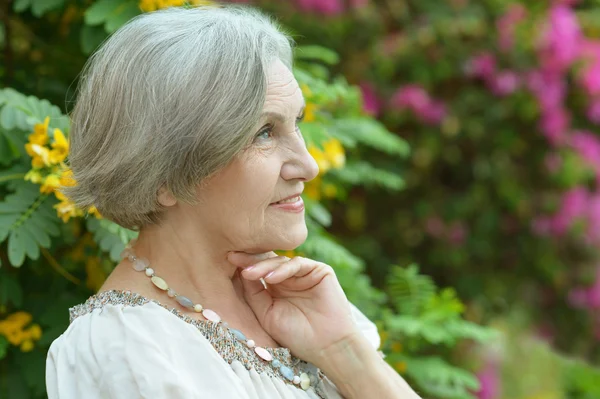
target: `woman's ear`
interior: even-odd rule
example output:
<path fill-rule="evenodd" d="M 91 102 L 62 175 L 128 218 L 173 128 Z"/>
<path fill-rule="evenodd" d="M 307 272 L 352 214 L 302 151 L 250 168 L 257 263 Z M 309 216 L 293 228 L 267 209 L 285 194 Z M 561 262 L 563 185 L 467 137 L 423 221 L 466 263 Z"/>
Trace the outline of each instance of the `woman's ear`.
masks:
<path fill-rule="evenodd" d="M 163 185 L 159 190 L 158 193 L 158 202 L 163 206 L 167 207 L 174 206 L 177 202 L 177 200 L 173 194 Z"/>

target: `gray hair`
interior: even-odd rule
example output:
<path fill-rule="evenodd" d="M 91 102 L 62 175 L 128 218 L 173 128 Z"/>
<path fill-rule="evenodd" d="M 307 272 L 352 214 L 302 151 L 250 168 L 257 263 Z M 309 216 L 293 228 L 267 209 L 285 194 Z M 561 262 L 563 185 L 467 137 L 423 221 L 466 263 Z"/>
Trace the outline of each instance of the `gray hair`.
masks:
<path fill-rule="evenodd" d="M 293 41 L 272 18 L 253 8 L 242 5 L 222 5 L 217 7 L 169 8 L 136 16 L 107 39 L 88 60 L 81 73 L 76 103 L 71 114 L 70 146 L 69 161 L 77 185 L 60 189 L 83 210 L 94 205 L 104 217 L 128 228 L 137 229 L 147 224 L 158 223 L 164 209 L 157 200 L 158 190 L 164 186 L 179 200 L 196 204 L 196 188 L 207 178 L 228 164 L 251 140 L 265 101 L 267 82 L 266 70 L 278 58 L 291 70 Z"/>

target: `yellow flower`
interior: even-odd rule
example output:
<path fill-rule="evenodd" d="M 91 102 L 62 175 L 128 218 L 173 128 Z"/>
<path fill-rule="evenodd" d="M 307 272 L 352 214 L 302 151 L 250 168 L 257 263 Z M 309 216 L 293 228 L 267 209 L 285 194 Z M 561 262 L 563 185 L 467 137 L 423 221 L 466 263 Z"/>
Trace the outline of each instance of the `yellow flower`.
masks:
<path fill-rule="evenodd" d="M 40 188 L 40 192 L 43 193 L 49 194 L 55 191 L 56 188 L 60 186 L 60 178 L 56 175 L 52 174 L 47 176 L 44 180 L 42 185 Z"/>
<path fill-rule="evenodd" d="M 34 132 L 28 136 L 29 143 L 33 144 L 44 145 L 48 142 L 48 136 L 47 131 L 49 123 L 50 118 L 46 117 L 43 123 L 39 123 L 34 125 Z"/>
<path fill-rule="evenodd" d="M 302 85 L 301 83 L 301 89 L 303 93 L 304 97 L 310 97 L 312 96 L 312 92 L 307 84 L 303 83 Z"/>
<path fill-rule="evenodd" d="M 324 143 L 324 147 L 325 153 L 331 164 L 335 168 L 340 168 L 344 166 L 345 162 L 345 153 L 344 149 L 339 140 L 335 139 L 332 139 Z"/>
<path fill-rule="evenodd" d="M 60 181 L 61 186 L 70 187 L 76 186 L 76 182 L 73 176 L 73 171 L 69 168 L 65 168 L 62 172 L 61 176 Z"/>
<path fill-rule="evenodd" d="M 64 198 L 59 204 L 54 205 L 54 207 L 57 211 L 58 216 L 62 219 L 64 223 L 67 223 L 71 217 L 83 216 L 83 212 L 75 206 L 75 204 L 66 198 L 63 194 L 58 191 L 55 191 L 55 194 L 59 199 Z"/>
<path fill-rule="evenodd" d="M 156 6 L 155 5 L 154 0 L 140 0 L 138 5 L 141 10 L 145 12 L 150 12 L 156 10 Z"/>
<path fill-rule="evenodd" d="M 32 167 L 37 168 L 41 168 L 45 166 L 50 166 L 50 153 L 49 149 L 41 145 L 33 143 L 29 143 L 25 145 L 26 151 L 32 158 Z"/>
<path fill-rule="evenodd" d="M 315 111 L 317 107 L 315 103 L 308 102 L 306 105 L 304 112 L 304 117 L 303 121 L 306 122 L 314 122 L 315 120 Z"/>
<path fill-rule="evenodd" d="M 41 327 L 37 324 L 32 324 L 25 332 L 28 337 L 33 340 L 38 340 L 41 338 L 42 332 Z"/>
<path fill-rule="evenodd" d="M 30 323 L 32 319 L 32 315 L 26 312 L 22 311 L 18 311 L 8 316 L 6 320 L 14 323 L 21 328 Z"/>
<path fill-rule="evenodd" d="M 328 171 L 331 167 L 330 161 L 325 153 L 315 146 L 310 145 L 308 150 L 312 157 L 314 158 L 318 165 L 320 174 L 323 174 Z"/>
<path fill-rule="evenodd" d="M 91 206 L 87 211 L 89 215 L 92 215 L 101 220 L 102 216 L 98 210 L 95 206 Z"/>
<path fill-rule="evenodd" d="M 24 334 L 22 330 L 19 328 L 13 325 L 11 329 L 7 330 L 5 334 L 6 338 L 12 345 L 16 346 L 20 345 L 24 338 Z"/>
<path fill-rule="evenodd" d="M 33 350 L 34 346 L 33 341 L 29 340 L 24 340 L 26 341 L 23 341 L 20 347 L 20 350 L 23 352 L 28 352 L 32 350 Z"/>
<path fill-rule="evenodd" d="M 25 176 L 24 179 L 33 183 L 38 184 L 42 183 L 43 179 L 43 178 L 39 170 L 35 169 L 31 169 Z"/>
<path fill-rule="evenodd" d="M 56 128 L 53 135 L 54 139 L 53 143 L 51 145 L 52 149 L 50 152 L 50 162 L 53 164 L 57 164 L 63 161 L 67 157 L 69 149 L 69 143 L 60 129 Z"/>

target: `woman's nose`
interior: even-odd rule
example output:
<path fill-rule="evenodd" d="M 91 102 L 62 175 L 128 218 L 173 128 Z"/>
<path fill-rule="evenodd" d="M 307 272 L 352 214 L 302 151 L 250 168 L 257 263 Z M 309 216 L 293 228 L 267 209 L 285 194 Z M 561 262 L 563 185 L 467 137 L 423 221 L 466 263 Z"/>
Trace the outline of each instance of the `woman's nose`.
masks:
<path fill-rule="evenodd" d="M 287 180 L 295 179 L 299 179 L 303 181 L 309 181 L 314 179 L 319 173 L 319 166 L 308 150 L 303 138 L 299 132 L 300 140 L 298 145 L 293 149 L 292 154 L 293 159 L 291 161 L 284 164 L 282 170 L 282 177 Z"/>

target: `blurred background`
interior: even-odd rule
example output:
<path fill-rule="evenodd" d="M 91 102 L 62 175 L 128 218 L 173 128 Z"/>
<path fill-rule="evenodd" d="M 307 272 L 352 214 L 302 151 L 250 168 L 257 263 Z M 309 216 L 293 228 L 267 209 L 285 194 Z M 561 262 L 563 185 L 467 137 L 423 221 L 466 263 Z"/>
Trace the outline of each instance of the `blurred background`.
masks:
<path fill-rule="evenodd" d="M 350 300 L 378 324 L 386 359 L 425 398 L 534 399 L 600 399 L 600 34 L 600 0 L 256 0 L 247 2 L 274 16 L 297 43 L 294 71 L 308 104 L 301 129 L 321 174 L 306 186 L 305 198 L 309 239 L 295 251 L 280 254 L 307 256 L 333 265 Z M 45 359 L 49 344 L 69 326 L 68 308 L 84 301 L 98 290 L 133 233 L 105 219 L 94 209 L 78 209 L 56 190 L 56 186 L 75 184 L 68 171 L 69 112 L 73 106 L 78 75 L 90 54 L 106 37 L 136 15 L 167 7 L 216 4 L 210 1 L 146 0 L 20 0 L 0 2 L 0 255 L 0 398 L 45 398 Z"/>

